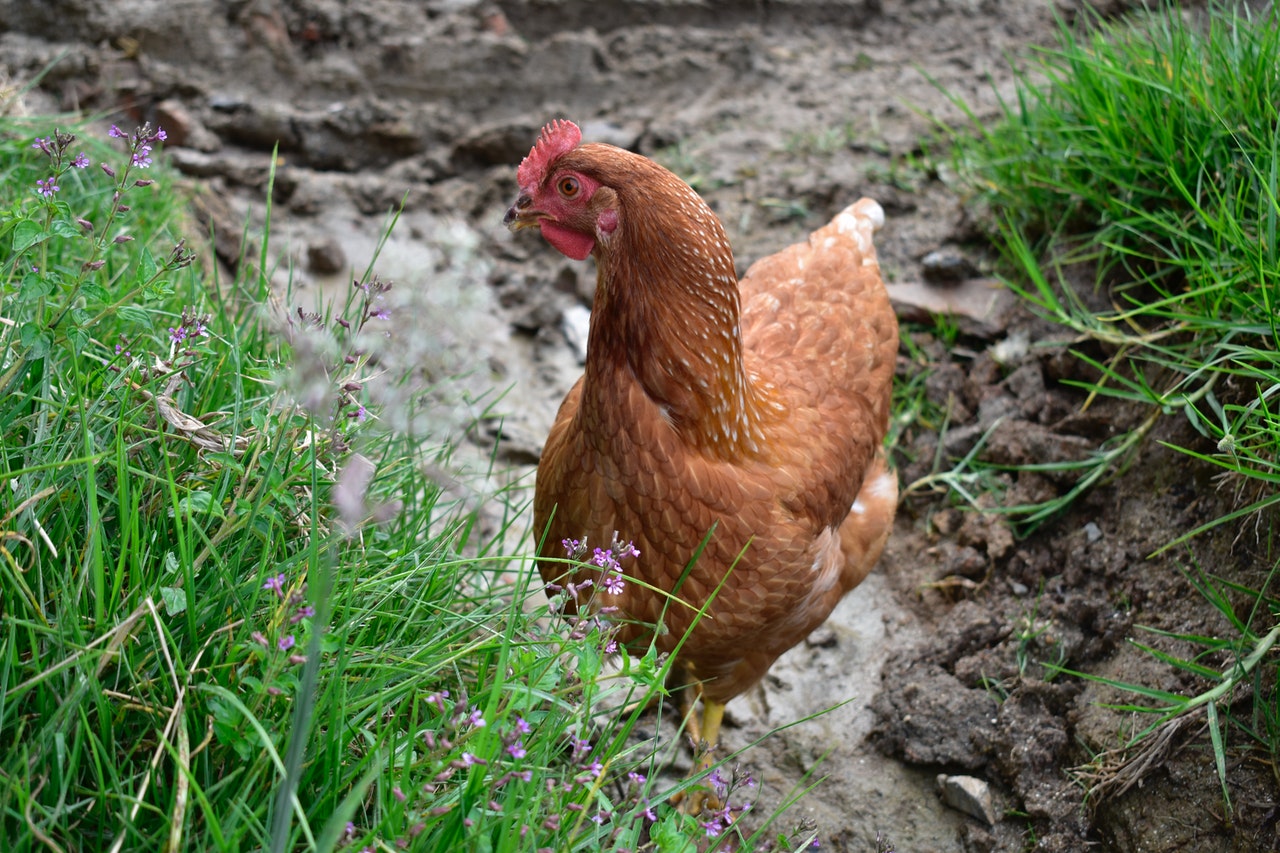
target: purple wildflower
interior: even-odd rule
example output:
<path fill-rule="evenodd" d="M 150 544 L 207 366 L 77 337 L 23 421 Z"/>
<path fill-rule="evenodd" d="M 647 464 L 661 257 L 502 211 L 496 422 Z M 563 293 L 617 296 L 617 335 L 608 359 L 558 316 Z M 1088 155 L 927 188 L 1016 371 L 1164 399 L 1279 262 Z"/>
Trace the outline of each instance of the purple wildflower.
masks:
<path fill-rule="evenodd" d="M 506 751 L 515 759 L 523 759 L 527 754 L 527 752 L 523 746 L 522 741 L 518 739 L 506 747 Z"/>
<path fill-rule="evenodd" d="M 71 164 L 75 168 L 82 169 L 87 168 L 90 164 L 89 158 L 87 156 L 84 152 L 79 152 Z"/>
<path fill-rule="evenodd" d="M 132 165 L 138 168 L 148 168 L 152 165 L 152 161 L 150 157 L 151 149 L 151 145 L 143 144 L 138 149 L 132 156 Z"/>
<path fill-rule="evenodd" d="M 531 727 L 528 722 L 521 717 L 516 715 L 514 725 L 517 731 L 522 734 L 529 734 L 531 731 Z"/>
<path fill-rule="evenodd" d="M 466 721 L 473 727 L 478 728 L 485 728 L 486 722 L 483 716 L 483 712 L 478 708 L 473 708 Z"/>
<path fill-rule="evenodd" d="M 296 624 L 303 619 L 314 617 L 315 613 L 314 607 L 310 605 L 302 605 L 290 619 L 290 624 Z"/>
<path fill-rule="evenodd" d="M 296 641 L 294 635 L 290 634 L 281 637 L 276 644 L 280 651 L 286 651 L 294 647 Z"/>
<path fill-rule="evenodd" d="M 407 797 L 399 785 L 395 785 L 392 790 L 392 793 L 396 800 L 402 803 L 406 801 Z"/>
<path fill-rule="evenodd" d="M 47 198 L 52 196 L 56 192 L 60 191 L 60 187 L 56 183 L 56 177 L 51 177 L 41 180 L 37 180 L 36 191 L 38 194 Z"/>
<path fill-rule="evenodd" d="M 266 579 L 262 588 L 275 591 L 278 597 L 284 598 L 284 592 L 283 588 L 286 580 L 286 576 L 282 573 Z"/>
<path fill-rule="evenodd" d="M 117 125 L 112 124 L 108 132 L 108 136 L 114 138 L 127 138 L 127 134 L 120 130 Z"/>
<path fill-rule="evenodd" d="M 619 573 L 612 571 L 602 576 L 602 582 L 606 592 L 613 595 L 619 595 L 625 590 L 625 583 L 622 577 Z"/>

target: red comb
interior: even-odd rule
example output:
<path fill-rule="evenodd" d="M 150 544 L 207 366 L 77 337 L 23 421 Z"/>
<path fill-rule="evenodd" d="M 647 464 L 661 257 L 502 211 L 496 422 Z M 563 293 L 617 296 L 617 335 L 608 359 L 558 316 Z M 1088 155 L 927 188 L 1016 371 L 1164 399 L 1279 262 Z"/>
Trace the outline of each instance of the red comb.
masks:
<path fill-rule="evenodd" d="M 559 119 L 549 123 L 543 127 L 537 141 L 529 153 L 522 161 L 518 169 L 517 175 L 519 186 L 525 188 L 540 185 L 545 179 L 551 163 L 560 156 L 575 148 L 581 140 L 581 130 L 571 121 Z"/>

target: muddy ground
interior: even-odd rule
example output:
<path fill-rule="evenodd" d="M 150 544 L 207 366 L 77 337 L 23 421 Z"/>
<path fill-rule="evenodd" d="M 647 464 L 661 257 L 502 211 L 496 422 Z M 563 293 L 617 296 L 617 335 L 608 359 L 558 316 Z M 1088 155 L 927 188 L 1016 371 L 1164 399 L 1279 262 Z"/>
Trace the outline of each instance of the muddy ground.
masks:
<path fill-rule="evenodd" d="M 20 86 L 48 67 L 24 108 L 111 111 L 110 121 L 157 121 L 170 133 L 169 156 L 198 188 L 202 222 L 216 229 L 219 262 L 236 266 L 243 223 L 263 221 L 271 150 L 278 144 L 271 251 L 276 282 L 303 302 L 340 291 L 370 263 L 388 210 L 404 201 L 404 213 L 376 264 L 413 313 L 406 358 L 428 382 L 468 370 L 466 379 L 444 386 L 428 433 L 466 432 L 466 444 L 436 472 L 460 499 L 480 506 L 507 481 L 525 482 L 560 397 L 579 372 L 594 271 L 500 225 L 515 188 L 513 169 L 546 119 L 571 116 L 593 137 L 653 155 L 694 183 L 725 220 L 740 267 L 797 239 L 861 194 L 878 198 L 889 218 L 877 241 L 883 268 L 917 349 L 901 351 L 899 381 L 921 381 L 935 416 L 903 424 L 896 459 L 904 487 L 929 474 L 940 440 L 944 460 L 964 454 L 996 421 L 982 457 L 1009 464 L 1079 457 L 1147 414 L 1084 397 L 1063 381 L 1084 375 L 1062 345 L 1064 334 L 1023 312 L 985 278 L 991 247 L 932 141 L 937 124 L 962 120 L 941 86 L 988 119 L 1011 86 L 1010 62 L 1079 14 L 1079 0 L 620 0 L 365 0 L 228 0 L 157 3 L 146 0 L 0 0 L 0 67 Z M 1192 564 L 1244 584 L 1262 584 L 1267 556 L 1253 529 L 1232 529 L 1152 559 L 1159 546 L 1233 506 L 1233 489 L 1157 443 L 1199 441 L 1182 421 L 1164 418 L 1125 472 L 1022 539 L 998 516 L 961 512 L 946 495 L 922 488 L 905 497 L 883 564 L 819 631 L 776 666 L 761 689 L 731 704 L 725 745 L 741 750 L 767 732 L 836 705 L 836 710 L 777 732 L 740 756 L 761 782 L 755 815 L 765 815 L 811 773 L 824 778 L 782 821 L 814 820 L 824 849 L 858 851 L 1229 851 L 1277 849 L 1277 785 L 1272 765 L 1233 731 L 1228 754 L 1233 814 L 1224 807 L 1201 719 L 1176 730 L 1142 775 L 1117 775 L 1113 756 L 1089 763 L 1146 721 L 1100 706 L 1123 698 L 1116 691 L 1046 670 L 1045 662 L 1180 692 L 1204 687 L 1127 644 L 1132 636 L 1184 655 L 1189 651 L 1138 627 L 1207 635 L 1226 633 L 1183 574 Z M 996 506 L 1062 493 L 1068 481 L 1023 472 L 981 498 Z M 970 777 L 991 804 L 968 815 L 939 798 L 938 775 Z M 954 339 L 940 340 L 927 312 L 955 309 Z M 493 477 L 483 462 L 498 439 L 498 457 L 512 471 Z M 1115 778 L 1133 783 L 1085 796 L 1094 781 Z M 1242 693 L 1231 710 L 1249 720 L 1249 695 Z"/>

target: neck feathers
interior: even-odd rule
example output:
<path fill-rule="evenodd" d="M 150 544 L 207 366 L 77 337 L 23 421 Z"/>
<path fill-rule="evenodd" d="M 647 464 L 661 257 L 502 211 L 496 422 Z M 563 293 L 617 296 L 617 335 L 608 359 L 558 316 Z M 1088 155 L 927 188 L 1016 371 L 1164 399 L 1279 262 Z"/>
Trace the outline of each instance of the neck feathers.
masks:
<path fill-rule="evenodd" d="M 587 394 L 607 395 L 616 390 L 621 370 L 633 376 L 686 441 L 707 453 L 731 460 L 756 455 L 763 443 L 756 395 L 745 372 L 739 322 L 739 293 L 732 252 L 720 222 L 699 196 L 676 176 L 649 161 L 623 153 L 633 168 L 627 177 L 603 177 L 618 195 L 620 224 L 612 238 L 597 251 L 598 282 L 588 347 Z"/>

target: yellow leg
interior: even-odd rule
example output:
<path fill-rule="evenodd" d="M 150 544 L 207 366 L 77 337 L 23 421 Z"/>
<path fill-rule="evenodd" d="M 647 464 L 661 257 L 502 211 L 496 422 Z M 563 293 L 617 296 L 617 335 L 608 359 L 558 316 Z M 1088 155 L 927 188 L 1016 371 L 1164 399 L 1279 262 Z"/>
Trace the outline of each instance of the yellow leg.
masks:
<path fill-rule="evenodd" d="M 714 752 L 718 744 L 719 733 L 723 719 L 725 708 L 724 704 L 707 700 L 704 695 L 703 700 L 703 710 L 701 731 L 697 741 L 697 749 L 701 751 L 697 768 L 698 772 L 709 769 L 714 763 Z"/>
<path fill-rule="evenodd" d="M 696 776 L 709 770 L 715 763 L 715 753 L 725 710 L 725 704 L 709 700 L 702 694 L 703 712 L 700 720 L 695 707 L 697 698 L 691 696 L 687 701 L 687 709 L 684 714 L 686 729 L 692 742 L 695 754 L 695 761 L 691 774 Z M 687 796 L 681 797 L 679 803 L 681 812 L 692 815 L 699 815 L 708 807 L 714 811 L 723 805 L 709 789 L 709 784 L 704 780 L 699 787 L 690 789 Z M 699 684 L 698 693 L 702 692 Z"/>

